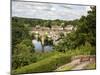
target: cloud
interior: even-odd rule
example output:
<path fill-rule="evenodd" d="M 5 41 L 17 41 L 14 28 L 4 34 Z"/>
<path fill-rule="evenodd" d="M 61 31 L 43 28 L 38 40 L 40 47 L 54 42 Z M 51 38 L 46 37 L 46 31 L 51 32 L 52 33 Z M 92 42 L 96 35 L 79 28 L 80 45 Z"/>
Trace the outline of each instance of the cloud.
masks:
<path fill-rule="evenodd" d="M 30 2 L 24 2 L 16 1 L 12 1 L 12 16 L 25 17 L 30 18 L 34 18 L 49 19 L 53 19 L 51 20 L 56 19 L 71 20 L 80 18 L 82 15 L 87 15 L 87 11 L 90 10 L 90 6 L 85 6 L 73 5 L 63 4 L 59 4 L 45 3 Z"/>

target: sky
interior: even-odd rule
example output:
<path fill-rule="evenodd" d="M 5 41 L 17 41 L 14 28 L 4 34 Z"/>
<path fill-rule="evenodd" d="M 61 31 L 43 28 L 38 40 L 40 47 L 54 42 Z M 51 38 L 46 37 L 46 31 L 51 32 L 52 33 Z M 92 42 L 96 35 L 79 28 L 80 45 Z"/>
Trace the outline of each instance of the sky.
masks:
<path fill-rule="evenodd" d="M 84 15 L 85 16 L 87 15 L 87 11 L 90 10 L 90 6 L 77 5 L 63 4 L 46 3 L 32 2 L 30 2 L 26 1 L 28 2 L 13 1 L 12 2 L 12 16 L 15 17 L 13 16 L 20 17 L 31 18 L 46 19 L 55 20 L 53 19 L 67 20 L 71 20 L 78 19 L 82 16 Z"/>

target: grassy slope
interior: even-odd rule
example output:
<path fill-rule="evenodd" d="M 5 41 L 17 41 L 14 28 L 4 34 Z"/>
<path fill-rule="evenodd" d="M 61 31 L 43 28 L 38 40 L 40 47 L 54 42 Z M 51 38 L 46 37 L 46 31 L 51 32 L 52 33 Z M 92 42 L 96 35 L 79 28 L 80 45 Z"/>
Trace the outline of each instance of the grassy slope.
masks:
<path fill-rule="evenodd" d="M 24 73 L 28 73 L 41 72 L 49 72 L 54 70 L 58 67 L 62 65 L 71 61 L 71 57 L 63 53 L 58 53 L 60 54 L 56 54 L 43 60 L 41 60 L 36 63 L 31 64 L 27 66 L 25 66 L 23 67 L 12 71 L 12 74 L 17 74 Z"/>
<path fill-rule="evenodd" d="M 55 71 L 53 70 L 58 69 L 56 68 L 71 61 L 71 57 L 79 55 L 89 55 L 92 48 L 93 47 L 86 46 L 82 46 L 82 47 L 74 49 L 75 50 L 69 50 L 65 52 L 67 53 L 62 53 L 58 52 L 52 53 L 48 55 L 48 53 L 45 57 L 45 55 L 41 58 L 40 58 L 38 62 L 31 64 L 27 66 L 22 67 L 12 71 L 12 74 L 15 74 L 28 73 L 42 72 L 46 72 Z M 67 68 L 69 69 L 72 67 Z"/>

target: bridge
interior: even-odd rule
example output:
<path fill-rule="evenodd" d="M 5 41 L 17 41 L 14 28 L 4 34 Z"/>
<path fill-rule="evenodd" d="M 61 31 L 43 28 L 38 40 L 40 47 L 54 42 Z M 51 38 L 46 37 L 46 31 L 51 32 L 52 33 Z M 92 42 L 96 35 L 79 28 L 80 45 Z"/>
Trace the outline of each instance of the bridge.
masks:
<path fill-rule="evenodd" d="M 38 39 L 40 37 L 41 42 L 42 46 L 42 47 L 43 49 L 45 44 L 46 40 L 45 42 L 46 36 L 48 40 L 49 39 L 52 40 L 53 44 L 56 45 L 62 40 L 63 36 L 67 36 L 67 34 L 72 32 L 74 29 L 74 27 L 72 26 L 68 26 L 70 27 L 61 28 L 63 27 L 50 27 L 52 28 L 46 27 L 31 27 L 30 32 L 29 30 L 30 35 L 34 35 L 35 38 L 32 39 Z M 42 48 L 42 52 L 44 52 L 44 48 L 43 50 Z M 48 44 L 50 42 L 49 40 Z"/>
<path fill-rule="evenodd" d="M 59 26 L 48 28 L 50 27 L 32 27 L 30 31 L 30 34 L 34 33 L 38 33 L 42 38 L 40 39 L 44 40 L 44 35 L 49 35 L 47 36 L 53 39 L 53 43 L 56 44 L 60 41 L 58 39 L 62 37 L 60 36 L 65 36 L 69 33 L 74 30 L 74 28 L 71 24 L 70 26 L 68 26 L 64 28 L 63 28 Z"/>
<path fill-rule="evenodd" d="M 38 33 L 41 37 L 42 35 L 42 39 L 44 39 L 44 36 L 47 35 L 48 35 L 48 37 L 52 38 L 54 43 L 57 44 L 57 41 L 62 35 L 65 36 L 73 30 L 65 30 L 61 28 L 57 29 L 58 28 L 53 29 L 52 27 L 52 29 L 46 28 L 42 28 L 40 29 L 36 28 L 32 28 L 32 31 L 31 29 L 30 34 L 34 33 Z"/>

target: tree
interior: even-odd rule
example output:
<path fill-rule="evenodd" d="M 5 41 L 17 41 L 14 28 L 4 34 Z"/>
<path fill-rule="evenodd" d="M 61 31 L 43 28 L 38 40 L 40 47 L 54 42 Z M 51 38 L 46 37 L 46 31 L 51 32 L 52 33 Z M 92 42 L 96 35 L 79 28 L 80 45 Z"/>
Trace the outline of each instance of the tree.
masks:
<path fill-rule="evenodd" d="M 88 15 L 87 16 L 83 16 L 78 20 L 77 21 L 77 30 L 71 33 L 67 34 L 68 35 L 64 37 L 63 42 L 60 42 L 56 48 L 61 49 L 61 51 L 63 47 L 63 50 L 74 49 L 77 47 L 82 46 L 80 45 L 85 45 L 86 42 L 90 43 L 91 45 L 95 47 L 96 45 L 96 8 L 94 5 L 92 8 L 91 6 L 91 11 L 88 11 Z"/>

